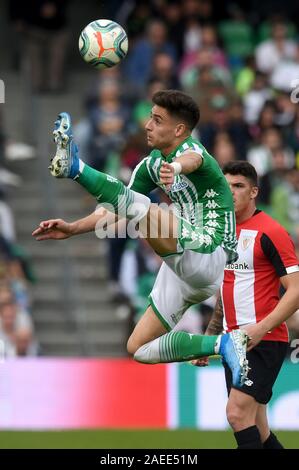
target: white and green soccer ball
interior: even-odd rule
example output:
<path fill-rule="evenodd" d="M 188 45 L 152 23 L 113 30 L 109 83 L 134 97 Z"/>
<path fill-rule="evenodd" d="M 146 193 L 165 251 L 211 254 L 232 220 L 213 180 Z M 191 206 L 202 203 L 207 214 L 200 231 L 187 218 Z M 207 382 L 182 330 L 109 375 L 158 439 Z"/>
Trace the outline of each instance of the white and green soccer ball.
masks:
<path fill-rule="evenodd" d="M 125 30 L 117 23 L 111 20 L 105 19 L 99 19 L 88 24 L 82 31 L 79 38 L 79 50 L 81 55 L 86 62 L 98 69 L 102 69 L 111 67 L 119 63 L 126 55 L 128 51 L 128 39 Z"/>

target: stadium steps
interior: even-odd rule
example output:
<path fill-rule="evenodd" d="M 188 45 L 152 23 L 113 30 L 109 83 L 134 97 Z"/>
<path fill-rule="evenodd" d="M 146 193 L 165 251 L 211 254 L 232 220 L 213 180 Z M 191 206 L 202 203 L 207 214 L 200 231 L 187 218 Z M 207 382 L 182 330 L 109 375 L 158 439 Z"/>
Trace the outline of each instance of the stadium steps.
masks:
<path fill-rule="evenodd" d="M 24 248 L 32 262 L 37 281 L 32 287 L 33 315 L 37 338 L 40 345 L 41 354 L 47 356 L 126 356 L 125 345 L 128 332 L 128 323 L 125 310 L 111 303 L 107 283 L 107 246 L 105 242 L 96 238 L 94 234 L 88 234 L 65 241 L 36 242 L 31 235 L 32 230 L 44 219 L 61 217 L 69 221 L 85 216 L 94 209 L 95 203 L 90 200 L 80 186 L 73 182 L 56 180 L 50 176 L 47 169 L 49 155 L 53 155 L 55 148 L 51 141 L 50 130 L 59 111 L 68 110 L 76 121 L 81 117 L 82 86 L 87 77 L 74 74 L 70 83 L 70 92 L 61 96 L 45 95 L 34 101 L 31 111 L 35 112 L 31 126 L 34 130 L 37 148 L 37 157 L 33 160 L 10 162 L 8 168 L 21 176 L 22 184 L 16 189 L 9 189 L 8 199 L 15 215 L 18 243 Z M 13 112 L 18 102 L 22 102 L 20 92 L 22 88 L 18 78 L 13 75 L 7 81 L 9 87 L 8 94 L 14 105 L 5 108 L 5 123 L 11 137 L 17 140 L 22 140 L 24 131 L 19 115 Z"/>

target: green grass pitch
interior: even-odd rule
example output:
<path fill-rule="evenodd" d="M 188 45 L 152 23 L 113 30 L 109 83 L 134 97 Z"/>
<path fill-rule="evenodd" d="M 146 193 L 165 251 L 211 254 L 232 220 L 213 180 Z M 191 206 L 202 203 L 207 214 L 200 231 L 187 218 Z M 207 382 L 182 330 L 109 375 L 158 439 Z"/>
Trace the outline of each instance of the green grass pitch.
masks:
<path fill-rule="evenodd" d="M 7 449 L 111 449 L 115 448 L 130 449 L 214 449 L 230 449 L 235 448 L 235 442 L 232 433 L 228 431 L 200 431 L 187 429 L 174 431 L 162 430 L 89 430 L 39 432 L 33 431 L 0 431 L 0 449 Z M 276 434 L 286 448 L 299 448 L 299 432 L 283 431 L 277 431 Z"/>

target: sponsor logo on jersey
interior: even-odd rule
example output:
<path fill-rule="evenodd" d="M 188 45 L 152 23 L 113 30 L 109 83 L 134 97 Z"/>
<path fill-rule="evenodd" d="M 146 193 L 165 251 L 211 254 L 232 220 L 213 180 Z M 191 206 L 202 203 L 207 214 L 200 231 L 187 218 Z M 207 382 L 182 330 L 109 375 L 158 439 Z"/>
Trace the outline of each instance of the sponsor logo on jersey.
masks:
<path fill-rule="evenodd" d="M 228 264 L 226 267 L 227 270 L 248 270 L 249 268 L 249 264 L 245 262 L 241 263 L 236 263 Z"/>
<path fill-rule="evenodd" d="M 177 192 L 182 190 L 186 188 L 187 186 L 188 188 L 188 183 L 185 181 L 180 181 L 182 182 L 174 183 L 171 187 L 171 191 L 173 192 Z"/>

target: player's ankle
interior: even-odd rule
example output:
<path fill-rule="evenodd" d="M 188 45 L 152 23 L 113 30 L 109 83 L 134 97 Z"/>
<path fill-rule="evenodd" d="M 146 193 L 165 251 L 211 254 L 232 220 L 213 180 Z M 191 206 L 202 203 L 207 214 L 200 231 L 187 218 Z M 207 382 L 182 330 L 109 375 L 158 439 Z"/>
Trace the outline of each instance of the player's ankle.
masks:
<path fill-rule="evenodd" d="M 254 425 L 246 428 L 240 431 L 235 432 L 234 434 L 236 441 L 238 445 L 238 449 L 262 449 L 263 447 L 260 436 L 257 426 Z"/>

